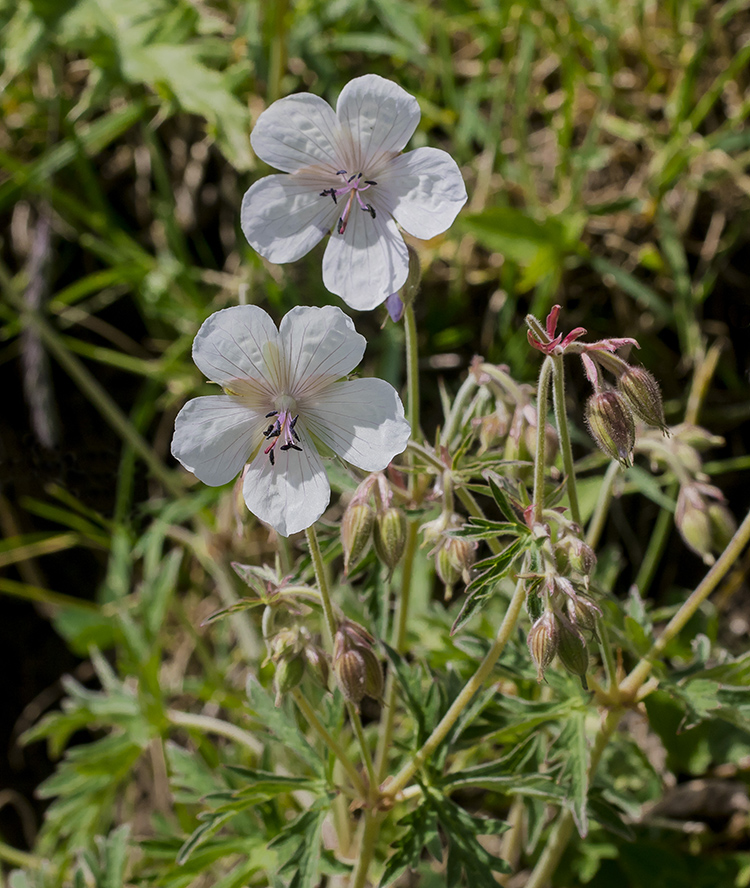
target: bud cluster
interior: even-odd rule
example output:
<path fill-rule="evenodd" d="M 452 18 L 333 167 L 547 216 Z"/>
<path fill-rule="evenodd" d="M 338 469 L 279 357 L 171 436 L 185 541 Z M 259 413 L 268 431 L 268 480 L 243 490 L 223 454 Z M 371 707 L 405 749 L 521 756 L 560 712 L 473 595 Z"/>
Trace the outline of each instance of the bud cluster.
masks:
<path fill-rule="evenodd" d="M 309 631 L 303 626 L 284 627 L 267 639 L 269 658 L 275 665 L 274 685 L 276 692 L 275 704 L 279 706 L 284 695 L 298 686 L 306 673 L 311 674 L 314 679 L 324 687 L 328 686 L 329 672 L 328 661 L 325 652 L 313 639 Z M 267 608 L 265 613 L 270 613 L 271 609 Z"/>
<path fill-rule="evenodd" d="M 405 547 L 407 524 L 403 512 L 392 504 L 393 494 L 383 473 L 375 473 L 368 476 L 358 487 L 344 513 L 341 526 L 341 536 L 344 558 L 345 573 L 365 555 L 372 541 L 378 557 L 391 573 L 400 561 Z M 374 498 L 376 505 L 371 505 Z"/>
<path fill-rule="evenodd" d="M 460 538 L 452 534 L 464 526 L 464 522 L 459 514 L 444 512 L 440 517 L 424 525 L 424 533 L 425 543 L 434 545 L 429 554 L 435 558 L 436 573 L 445 586 L 445 597 L 448 601 L 452 596 L 452 588 L 460 579 L 467 585 L 470 580 L 470 570 L 476 558 L 477 541 Z"/>
<path fill-rule="evenodd" d="M 602 610 L 590 595 L 589 579 L 596 563 L 596 557 L 592 549 L 575 533 L 570 530 L 544 555 L 548 563 L 547 571 L 526 574 L 526 607 L 532 622 L 527 641 L 530 653 L 538 671 L 538 680 L 542 680 L 545 672 L 556 656 L 567 671 L 581 678 L 582 684 L 586 687 L 585 675 L 588 668 L 587 634 L 597 639 L 597 619 L 602 616 Z"/>
<path fill-rule="evenodd" d="M 714 554 L 722 552 L 729 542 L 737 528 L 735 518 L 727 507 L 725 497 L 717 487 L 703 482 L 694 481 L 682 485 L 678 497 L 675 515 L 675 523 L 686 545 L 699 556 L 708 566 L 714 563 Z"/>
<path fill-rule="evenodd" d="M 664 435 L 668 434 L 659 386 L 654 376 L 642 367 L 634 367 L 604 351 L 603 364 L 618 375 L 617 389 L 606 389 L 601 386 L 598 369 L 591 369 L 596 351 L 585 354 L 588 379 L 593 377 L 595 390 L 586 404 L 586 420 L 590 433 L 599 447 L 609 456 L 625 466 L 633 465 L 633 451 L 636 439 L 635 418 L 661 430 Z"/>
<path fill-rule="evenodd" d="M 384 685 L 383 672 L 378 658 L 374 650 L 375 643 L 373 638 L 365 628 L 346 617 L 337 629 L 334 641 L 333 668 L 338 685 L 347 701 L 357 704 L 367 695 L 381 701 Z"/>

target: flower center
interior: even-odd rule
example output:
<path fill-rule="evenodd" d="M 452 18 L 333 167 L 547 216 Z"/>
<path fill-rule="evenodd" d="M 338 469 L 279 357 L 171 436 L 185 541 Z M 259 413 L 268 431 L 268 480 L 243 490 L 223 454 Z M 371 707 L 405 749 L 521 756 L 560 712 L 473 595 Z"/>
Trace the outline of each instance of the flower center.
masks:
<path fill-rule="evenodd" d="M 339 219 L 336 231 L 343 236 L 346 229 L 352 205 L 355 198 L 362 210 L 369 212 L 373 219 L 377 218 L 376 213 L 372 205 L 363 201 L 361 193 L 378 183 L 372 180 L 363 180 L 363 173 L 359 172 L 348 177 L 347 170 L 341 170 L 336 174 L 342 177 L 344 183 L 341 188 L 329 188 L 322 191 L 319 196 L 330 196 L 337 205 L 339 198 L 348 195 L 344 209 Z"/>
<path fill-rule="evenodd" d="M 299 414 L 292 416 L 293 410 L 289 409 L 288 403 L 291 399 L 283 398 L 284 405 L 280 405 L 282 409 L 272 411 L 266 414 L 266 418 L 276 417 L 263 433 L 270 442 L 263 452 L 269 456 L 271 465 L 275 465 L 275 448 L 279 441 L 284 440 L 278 448 L 282 451 L 293 449 L 302 452 L 302 447 L 297 444 L 300 440 L 295 428 Z"/>

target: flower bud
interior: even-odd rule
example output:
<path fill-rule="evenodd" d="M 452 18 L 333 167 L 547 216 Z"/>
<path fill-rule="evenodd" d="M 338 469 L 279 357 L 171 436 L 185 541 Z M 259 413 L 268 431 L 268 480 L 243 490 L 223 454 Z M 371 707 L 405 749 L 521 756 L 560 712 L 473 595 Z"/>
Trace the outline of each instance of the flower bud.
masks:
<path fill-rule="evenodd" d="M 305 648 L 304 653 L 310 672 L 317 682 L 324 688 L 328 688 L 329 675 L 330 673 L 328 660 L 324 652 L 316 645 L 310 645 Z"/>
<path fill-rule="evenodd" d="M 341 527 L 341 536 L 344 555 L 344 569 L 347 574 L 351 564 L 356 564 L 364 553 L 372 536 L 372 530 L 375 518 L 375 511 L 368 503 L 354 502 L 347 507 L 343 516 Z"/>
<path fill-rule="evenodd" d="M 337 682 L 346 700 L 357 704 L 365 697 L 367 680 L 367 666 L 363 655 L 360 650 L 352 648 L 341 653 L 334 663 L 334 670 Z"/>
<path fill-rule="evenodd" d="M 301 655 L 297 654 L 290 657 L 283 657 L 277 662 L 274 683 L 276 691 L 275 705 L 279 706 L 284 695 L 299 685 L 304 675 L 305 661 Z"/>
<path fill-rule="evenodd" d="M 559 629 L 557 654 L 562 664 L 567 671 L 580 677 L 584 688 L 587 687 L 585 676 L 588 669 L 589 659 L 585 641 L 582 635 L 569 620 L 559 615 L 558 620 Z"/>
<path fill-rule="evenodd" d="M 583 593 L 578 592 L 573 595 L 569 596 L 566 601 L 566 606 L 569 618 L 574 627 L 584 630 L 590 631 L 598 642 L 597 625 L 597 619 L 603 615 L 601 609 L 595 601 L 587 595 Z"/>
<path fill-rule="evenodd" d="M 378 513 L 375 520 L 373 539 L 376 551 L 379 557 L 392 573 L 398 563 L 403 553 L 406 539 L 406 520 L 402 512 L 394 507 L 390 507 Z"/>
<path fill-rule="evenodd" d="M 708 513 L 711 529 L 711 539 L 713 551 L 718 554 L 724 551 L 737 529 L 737 524 L 733 514 L 722 502 L 714 501 L 708 504 Z"/>
<path fill-rule="evenodd" d="M 586 406 L 586 420 L 590 433 L 599 447 L 610 457 L 617 460 L 624 466 L 628 467 L 633 465 L 632 453 L 635 442 L 635 425 L 632 414 L 622 395 L 615 391 L 602 391 L 591 395 Z"/>
<path fill-rule="evenodd" d="M 455 537 L 445 537 L 437 552 L 436 561 L 436 568 L 438 575 L 446 586 L 453 586 L 462 576 L 467 581 L 469 571 L 476 558 L 477 542 Z"/>
<path fill-rule="evenodd" d="M 618 387 L 626 402 L 635 415 L 648 424 L 659 428 L 666 434 L 668 430 L 665 420 L 660 387 L 654 376 L 648 371 L 641 367 L 628 366 L 618 379 Z"/>
<path fill-rule="evenodd" d="M 675 515 L 675 521 L 677 528 L 685 543 L 690 549 L 701 557 L 706 564 L 712 564 L 714 559 L 711 553 L 712 544 L 712 526 L 707 504 L 696 484 L 685 484 L 680 488 Z"/>
<path fill-rule="evenodd" d="M 371 648 L 358 648 L 364 660 L 365 668 L 365 694 L 381 702 L 384 688 L 384 678 L 382 668 L 379 659 Z"/>
<path fill-rule="evenodd" d="M 540 682 L 544 678 L 544 673 L 556 655 L 558 648 L 558 626 L 555 614 L 550 610 L 546 610 L 532 626 L 527 637 L 527 642 L 532 659 L 537 667 L 537 678 Z"/>
<path fill-rule="evenodd" d="M 555 545 L 555 555 L 558 568 L 562 573 L 569 569 L 575 571 L 585 576 L 590 576 L 593 571 L 597 561 L 596 555 L 591 547 L 578 537 L 572 534 L 567 534 Z"/>

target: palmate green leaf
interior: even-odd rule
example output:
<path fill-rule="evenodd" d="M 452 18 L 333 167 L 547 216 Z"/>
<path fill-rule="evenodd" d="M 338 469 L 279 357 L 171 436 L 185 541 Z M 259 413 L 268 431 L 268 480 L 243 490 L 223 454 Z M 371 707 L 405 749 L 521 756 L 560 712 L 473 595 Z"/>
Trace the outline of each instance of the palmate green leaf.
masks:
<path fill-rule="evenodd" d="M 489 601 L 501 579 L 509 574 L 513 565 L 527 550 L 532 543 L 528 536 L 517 539 L 503 550 L 500 554 L 477 563 L 474 567 L 483 572 L 471 582 L 468 588 L 469 593 L 462 607 L 451 628 L 450 634 L 454 635 L 473 616 L 481 611 Z"/>
<path fill-rule="evenodd" d="M 566 802 L 571 811 L 580 836 L 584 839 L 588 832 L 587 798 L 588 794 L 588 754 L 585 731 L 585 711 L 573 710 L 569 714 L 555 743 L 555 758 L 562 762 L 562 768 L 558 780 L 560 784 L 565 790 Z"/>
<path fill-rule="evenodd" d="M 298 790 L 306 790 L 318 794 L 325 789 L 323 781 L 302 777 L 280 775 L 270 772 L 233 765 L 227 765 L 226 770 L 246 781 L 247 786 L 234 791 L 234 795 L 239 797 L 246 794 L 261 795 L 269 799 L 279 794 L 292 792 Z"/>
<path fill-rule="evenodd" d="M 440 844 L 436 814 L 429 804 L 423 804 L 397 822 L 396 827 L 403 827 L 405 831 L 392 844 L 394 852 L 387 862 L 378 888 L 385 888 L 401 876 L 409 868 L 417 868 L 423 849 L 430 846 L 436 847 L 439 855 Z"/>
<path fill-rule="evenodd" d="M 519 509 L 513 505 L 512 501 L 505 489 L 506 481 L 499 475 L 495 472 L 490 470 L 486 470 L 482 473 L 489 485 L 493 497 L 504 518 L 509 522 L 517 526 L 520 532 L 530 533 L 529 529 L 523 520 L 523 516 Z"/>
<path fill-rule="evenodd" d="M 321 854 L 321 829 L 328 810 L 328 804 L 318 803 L 314 807 L 300 815 L 275 838 L 269 844 L 269 848 L 274 849 L 279 856 L 279 860 L 283 862 L 279 870 L 280 875 L 292 876 L 288 888 L 313 888 L 317 884 L 319 863 Z"/>
<path fill-rule="evenodd" d="M 469 523 L 460 529 L 448 532 L 447 535 L 451 537 L 474 540 L 494 539 L 499 537 L 512 535 L 519 536 L 519 529 L 517 524 L 508 522 L 499 522 L 486 519 L 480 519 L 470 516 Z"/>
<path fill-rule="evenodd" d="M 262 687 L 254 675 L 250 675 L 247 682 L 246 688 L 249 704 L 258 719 L 284 746 L 292 751 L 307 764 L 317 774 L 322 777 L 321 769 L 322 763 L 320 758 L 314 749 L 299 730 L 295 722 L 285 711 L 283 707 L 276 707 L 272 699 Z"/>
<path fill-rule="evenodd" d="M 408 664 L 405 659 L 386 643 L 381 642 L 384 649 L 394 670 L 406 706 L 416 723 L 417 729 L 414 740 L 417 746 L 421 745 L 428 736 L 436 722 L 439 700 L 435 682 L 431 683 L 426 693 L 424 688 L 425 668 L 420 664 Z"/>
<path fill-rule="evenodd" d="M 604 796 L 599 788 L 592 788 L 588 798 L 588 814 L 594 819 L 605 829 L 627 841 L 634 841 L 636 837 L 635 831 L 625 818 L 625 813 L 620 807 Z"/>
<path fill-rule="evenodd" d="M 477 835 L 499 835 L 509 827 L 506 822 L 493 819 L 474 817 L 446 797 L 434 797 L 433 802 L 440 824 L 448 838 L 448 851 L 446 873 L 446 883 L 451 886 L 460 885 L 462 873 L 466 882 L 474 888 L 496 888 L 497 883 L 492 873 L 508 873 L 511 869 L 504 860 L 490 853 L 478 842 Z"/>

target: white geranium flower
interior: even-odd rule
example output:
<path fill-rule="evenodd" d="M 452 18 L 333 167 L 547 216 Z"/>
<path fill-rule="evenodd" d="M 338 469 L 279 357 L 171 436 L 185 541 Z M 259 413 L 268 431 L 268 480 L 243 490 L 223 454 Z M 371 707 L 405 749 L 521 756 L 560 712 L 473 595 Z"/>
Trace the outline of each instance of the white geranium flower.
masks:
<path fill-rule="evenodd" d="M 200 397 L 188 402 L 177 415 L 171 453 L 190 471 L 209 486 L 223 485 L 244 470 L 243 495 L 249 510 L 285 537 L 310 526 L 320 517 L 330 500 L 330 487 L 315 442 L 321 442 L 345 460 L 367 471 L 383 470 L 406 446 L 410 433 L 401 401 L 393 387 L 382 379 L 344 379 L 362 359 L 366 343 L 349 318 L 337 307 L 296 307 L 285 316 L 278 330 L 267 313 L 257 306 L 245 305 L 221 310 L 205 320 L 194 341 L 193 358 L 200 371 L 224 388 L 225 395 Z"/>
<path fill-rule="evenodd" d="M 243 198 L 241 224 L 249 243 L 263 256 L 275 264 L 295 261 L 308 252 L 331 230 L 323 262 L 323 280 L 326 288 L 356 309 L 372 309 L 402 287 L 408 275 L 407 248 L 396 223 L 414 237 L 429 239 L 447 230 L 468 197 L 457 163 L 444 151 L 427 147 L 400 154 L 419 123 L 420 113 L 416 99 L 392 82 L 372 74 L 349 82 L 340 93 L 335 112 L 323 99 L 311 94 L 295 94 L 277 101 L 261 114 L 250 138 L 256 154 L 268 164 L 292 175 L 270 175 L 253 184 Z"/>

